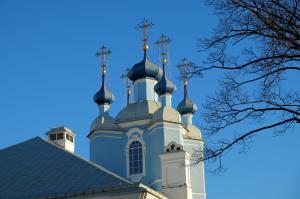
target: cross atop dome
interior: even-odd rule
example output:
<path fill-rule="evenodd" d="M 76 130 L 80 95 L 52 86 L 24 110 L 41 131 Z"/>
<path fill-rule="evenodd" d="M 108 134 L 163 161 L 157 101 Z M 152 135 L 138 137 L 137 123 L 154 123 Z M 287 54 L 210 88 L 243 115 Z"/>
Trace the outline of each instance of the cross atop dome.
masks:
<path fill-rule="evenodd" d="M 149 30 L 152 26 L 153 28 L 153 23 L 149 22 L 148 20 L 144 19 L 141 23 L 137 25 L 136 29 L 142 32 L 143 40 L 142 38 L 143 44 L 144 55 L 142 61 L 141 61 L 137 63 L 128 71 L 127 75 L 129 79 L 133 82 L 134 88 L 134 100 L 135 102 L 143 100 L 150 100 L 155 101 L 157 100 L 157 96 L 155 92 L 153 90 L 155 84 L 161 79 L 162 75 L 162 71 L 160 67 L 154 63 L 150 61 L 148 55 L 147 56 L 148 44 L 148 38 Z"/>
<path fill-rule="evenodd" d="M 168 52 L 170 41 L 171 43 L 171 39 L 163 34 L 162 34 L 160 38 L 155 44 L 158 45 L 159 49 L 161 52 L 161 59 L 163 67 L 163 75 L 159 82 L 155 85 L 154 89 L 157 94 L 161 96 L 162 96 L 161 99 L 163 105 L 167 105 L 171 106 L 171 94 L 175 91 L 176 87 L 172 81 L 170 81 L 167 77 L 166 70 L 166 66 L 167 61 L 166 57 Z M 165 95 L 168 94 L 168 96 Z M 168 99 L 165 98 L 168 97 Z"/>
<path fill-rule="evenodd" d="M 188 79 L 190 78 L 188 74 L 188 69 L 194 66 L 194 63 L 193 63 L 186 58 L 185 57 L 180 61 L 182 62 L 177 65 L 177 67 L 178 67 L 180 71 L 180 75 L 183 80 L 184 85 L 185 89 L 185 93 L 186 92 L 187 82 L 188 84 Z"/>
<path fill-rule="evenodd" d="M 162 34 L 160 38 L 160 40 L 159 40 L 154 44 L 158 45 L 158 47 L 162 46 L 161 47 L 162 63 L 165 64 L 166 64 L 167 61 L 166 56 L 168 52 L 169 45 L 171 41 L 171 39 L 163 34 Z"/>
<path fill-rule="evenodd" d="M 102 46 L 98 52 L 97 50 L 96 56 L 101 59 L 101 63 L 102 67 L 105 67 L 108 63 L 108 59 L 111 53 L 111 50 L 104 46 Z"/>
<path fill-rule="evenodd" d="M 142 42 L 143 40 L 143 46 L 144 54 L 146 55 L 148 48 L 149 48 L 148 43 L 148 39 L 149 31 L 154 25 L 154 24 L 146 19 L 142 19 L 144 20 L 140 22 L 135 28 L 136 29 L 141 32 L 142 32 L 142 38 L 143 36 Z"/>
<path fill-rule="evenodd" d="M 188 71 L 188 69 L 194 66 L 194 64 L 190 61 L 185 58 L 183 58 L 181 62 L 177 66 L 180 70 L 181 75 L 183 80 L 184 88 L 184 97 L 182 101 L 178 104 L 177 109 L 180 113 L 182 115 L 190 115 L 194 114 L 197 110 L 197 106 L 188 98 L 187 89 L 188 80 L 190 77 Z M 191 123 L 191 116 L 188 122 L 189 123 Z"/>
<path fill-rule="evenodd" d="M 102 85 L 99 91 L 95 94 L 94 99 L 95 102 L 100 106 L 106 105 L 108 106 L 107 109 L 108 111 L 109 106 L 113 101 L 114 100 L 114 96 L 107 88 L 105 83 L 105 79 L 106 73 L 107 73 L 106 68 L 108 64 L 108 60 L 111 53 L 110 49 L 104 46 L 102 46 L 99 51 L 97 51 L 96 55 L 99 59 L 101 64 L 102 70 Z M 106 111 L 105 109 L 104 113 Z M 102 112 L 101 110 L 100 112 Z"/>

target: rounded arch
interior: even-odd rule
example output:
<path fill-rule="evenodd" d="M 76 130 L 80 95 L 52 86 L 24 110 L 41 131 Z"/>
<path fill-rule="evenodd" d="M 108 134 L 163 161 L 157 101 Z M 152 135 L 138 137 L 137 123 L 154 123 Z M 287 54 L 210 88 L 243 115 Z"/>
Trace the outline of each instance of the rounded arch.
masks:
<path fill-rule="evenodd" d="M 138 133 L 142 138 L 143 134 L 143 130 L 139 128 L 132 128 L 127 132 L 127 136 L 130 137 L 135 133 Z"/>
<path fill-rule="evenodd" d="M 142 130 L 138 128 L 132 128 L 127 132 L 128 140 L 125 149 L 127 164 L 127 177 L 134 182 L 139 182 L 141 179 L 145 174 L 145 165 L 146 147 L 145 143 L 143 139 L 143 130 Z"/>

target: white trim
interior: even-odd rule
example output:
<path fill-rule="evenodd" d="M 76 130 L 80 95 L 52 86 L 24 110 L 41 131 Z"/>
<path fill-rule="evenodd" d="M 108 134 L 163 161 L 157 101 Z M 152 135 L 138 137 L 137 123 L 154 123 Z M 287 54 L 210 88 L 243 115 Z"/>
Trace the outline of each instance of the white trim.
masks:
<path fill-rule="evenodd" d="M 107 133 L 121 135 L 124 133 L 120 131 L 105 130 L 97 130 L 93 132 L 93 134 L 98 133 Z"/>
<path fill-rule="evenodd" d="M 196 146 L 194 145 L 199 146 L 199 143 L 192 144 L 188 143 L 185 142 L 185 145 Z M 201 142 L 201 140 L 191 140 L 194 141 Z"/>
<path fill-rule="evenodd" d="M 61 133 L 62 131 L 67 132 L 71 134 L 75 137 L 76 137 L 76 134 L 70 129 L 64 126 L 59 126 L 61 127 L 55 127 L 50 129 L 46 134 L 47 135 L 54 133 Z"/>
<path fill-rule="evenodd" d="M 88 137 L 89 140 L 91 136 L 92 137 L 94 136 L 92 135 L 105 133 L 108 134 L 117 135 L 121 135 L 124 133 L 122 131 L 118 131 L 108 130 L 95 130 L 97 131 L 90 132 L 87 137 Z"/>
<path fill-rule="evenodd" d="M 136 132 L 140 134 L 142 138 L 143 134 L 143 130 L 139 128 L 132 128 L 127 132 L 127 136 L 129 137 L 133 136 L 131 135 Z"/>
<path fill-rule="evenodd" d="M 179 131 L 181 131 L 180 126 L 178 129 L 178 126 L 174 127 L 168 127 L 165 126 L 161 127 L 155 128 L 148 132 L 150 133 L 148 133 L 149 135 L 155 132 L 155 130 L 164 129 L 168 129 L 172 130 L 177 129 L 175 130 L 179 129 Z"/>
<path fill-rule="evenodd" d="M 149 78 L 145 77 L 147 78 L 143 78 L 137 79 L 134 83 L 135 86 L 137 83 L 144 83 L 148 81 L 152 82 L 151 81 L 153 82 L 151 83 L 157 83 L 157 80 L 153 78 Z"/>
<path fill-rule="evenodd" d="M 140 182 L 139 187 L 143 188 L 149 192 L 150 193 L 154 195 L 155 196 L 159 197 L 161 199 L 169 199 L 167 197 L 156 191 L 145 185 L 141 183 Z"/>
<path fill-rule="evenodd" d="M 153 182 L 147 185 L 148 186 L 150 187 L 151 186 L 154 184 L 161 182 L 162 182 L 162 178 L 160 178 L 153 181 Z"/>
<path fill-rule="evenodd" d="M 125 148 L 126 163 L 127 169 L 127 178 L 134 182 L 139 182 L 144 175 L 145 177 L 145 173 L 146 166 L 145 168 L 146 162 L 146 157 L 145 159 L 146 153 L 146 147 L 145 143 L 143 139 L 143 135 L 144 131 L 142 129 L 136 128 L 132 128 L 128 132 L 127 131 L 128 141 Z M 138 141 L 140 142 L 142 146 L 143 160 L 143 172 L 140 174 L 138 174 L 130 175 L 130 171 L 129 154 L 129 147 L 132 142 L 135 142 L 133 141 Z"/>
<path fill-rule="evenodd" d="M 150 119 L 141 119 L 143 120 L 132 121 L 122 122 L 117 124 L 121 127 L 124 128 L 132 126 L 142 125 L 146 125 L 146 124 L 150 123 Z"/>
<path fill-rule="evenodd" d="M 158 125 L 162 125 L 166 122 L 157 122 L 151 125 L 146 129 L 151 130 L 154 128 Z"/>
<path fill-rule="evenodd" d="M 92 140 L 98 137 L 102 137 L 113 138 L 119 138 L 119 139 L 123 137 L 112 136 L 106 135 L 96 135 L 91 138 L 89 139 Z"/>
<path fill-rule="evenodd" d="M 191 192 L 193 193 L 191 194 L 194 194 L 206 196 L 206 193 L 205 193 Z"/>
<path fill-rule="evenodd" d="M 152 130 L 157 126 L 160 125 L 167 125 L 171 124 L 172 125 L 176 125 L 176 130 L 177 128 L 184 129 L 186 131 L 187 131 L 183 126 L 181 123 L 177 123 L 162 121 L 164 122 L 156 122 L 147 128 L 147 130 L 151 131 Z M 162 128 L 166 128 L 164 127 L 159 127 Z"/>

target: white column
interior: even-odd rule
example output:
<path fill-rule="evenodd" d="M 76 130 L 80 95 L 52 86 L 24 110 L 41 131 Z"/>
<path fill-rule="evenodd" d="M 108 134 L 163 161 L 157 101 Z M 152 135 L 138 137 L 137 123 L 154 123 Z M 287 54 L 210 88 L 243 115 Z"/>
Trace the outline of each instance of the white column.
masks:
<path fill-rule="evenodd" d="M 139 79 L 134 82 L 134 98 L 135 102 L 142 100 L 150 100 L 157 101 L 157 95 L 154 90 L 154 87 L 157 82 L 155 79 L 147 78 L 142 78 L 144 79 Z"/>
<path fill-rule="evenodd" d="M 99 105 L 99 115 L 102 115 L 110 113 L 109 112 L 110 105 L 109 104 L 105 104 L 103 105 Z"/>
<path fill-rule="evenodd" d="M 172 98 L 172 95 L 168 93 L 164 94 L 160 96 L 160 101 L 162 106 L 170 106 L 171 108 L 172 104 L 172 100 L 171 102 Z"/>
<path fill-rule="evenodd" d="M 193 114 L 189 113 L 187 114 L 181 115 L 182 120 L 182 124 L 187 125 L 192 124 L 192 122 Z"/>

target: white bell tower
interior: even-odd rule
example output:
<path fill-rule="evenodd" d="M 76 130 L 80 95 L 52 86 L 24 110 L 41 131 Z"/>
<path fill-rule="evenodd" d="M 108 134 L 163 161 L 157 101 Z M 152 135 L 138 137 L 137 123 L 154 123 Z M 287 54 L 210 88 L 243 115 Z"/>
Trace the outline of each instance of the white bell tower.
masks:
<path fill-rule="evenodd" d="M 190 174 L 190 167 L 187 165 L 190 165 L 190 155 L 184 150 L 182 145 L 172 142 L 165 148 L 165 152 L 160 155 L 161 162 L 162 166 L 162 192 L 166 194 L 169 198 L 176 199 L 192 199 L 191 179 Z"/>

